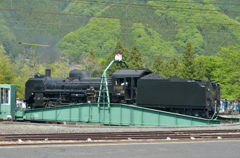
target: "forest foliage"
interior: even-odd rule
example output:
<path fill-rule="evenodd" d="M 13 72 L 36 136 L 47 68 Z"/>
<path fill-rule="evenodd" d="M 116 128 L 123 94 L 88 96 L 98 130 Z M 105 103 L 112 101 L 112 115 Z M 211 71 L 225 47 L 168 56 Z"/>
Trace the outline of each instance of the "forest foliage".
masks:
<path fill-rule="evenodd" d="M 238 13 L 240 5 L 232 5 L 236 2 L 221 0 L 191 0 L 191 4 L 187 1 L 178 0 L 170 1 L 122 0 L 102 0 L 94 1 L 78 0 L 74 1 L 34 0 L 24 0 L 18 1 L 2 0 L 0 4 L 0 83 L 15 84 L 18 86 L 18 97 L 24 98 L 24 85 L 28 78 L 33 77 L 34 73 L 44 73 L 46 68 L 52 68 L 52 77 L 67 77 L 70 70 L 75 64 L 80 65 L 81 69 L 87 69 L 93 77 L 100 76 L 102 72 L 110 62 L 114 59 L 114 55 L 120 51 L 130 68 L 148 68 L 162 76 L 168 78 L 172 76 L 178 76 L 183 78 L 198 79 L 203 79 L 209 81 L 217 80 L 222 87 L 222 97 L 229 98 L 240 98 L 239 79 L 239 53 L 240 38 L 239 33 L 240 19 Z M 51 47 L 40 47 L 29 45 L 19 44 L 18 42 L 47 45 Z M 110 68 L 109 73 L 124 67 L 120 65 L 115 65 Z"/>
<path fill-rule="evenodd" d="M 195 55 L 211 55 L 215 54 L 220 50 L 219 47 L 226 47 L 239 44 L 240 40 L 238 28 L 239 22 L 237 17 L 234 18 L 221 12 L 226 10 L 223 5 L 219 6 L 220 2 L 218 3 L 211 0 L 200 0 L 192 1 L 191 8 L 189 10 L 189 4 L 178 0 L 173 2 L 169 1 L 141 1 L 133 0 L 130 2 L 126 0 L 121 2 L 119 0 L 119 5 L 114 4 L 109 6 L 107 3 L 91 5 L 83 3 L 72 4 L 70 8 L 69 8 L 64 11 L 70 13 L 76 11 L 77 9 L 82 10 L 84 8 L 86 14 L 93 16 L 84 27 L 82 27 L 62 38 L 58 44 L 58 48 L 74 56 L 75 54 L 72 48 L 76 46 L 75 50 L 79 51 L 78 55 L 86 54 L 90 48 L 86 43 L 86 40 L 95 45 L 90 47 L 96 50 L 96 56 L 99 58 L 105 58 L 113 49 L 112 45 L 116 44 L 118 40 L 121 40 L 125 47 L 129 49 L 134 45 L 143 51 L 143 60 L 145 65 L 149 67 L 152 63 L 151 55 L 157 55 L 165 57 L 181 57 L 187 42 L 191 42 Z M 101 36 L 105 36 L 98 39 L 98 43 L 102 43 L 102 45 L 97 45 L 95 36 L 92 36 L 95 32 L 101 32 Z M 97 7 L 103 9 L 98 12 L 94 13 L 90 10 Z M 112 39 L 110 44 L 103 38 Z M 148 6 L 148 10 L 143 7 L 142 6 Z M 135 8 L 135 4 L 141 5 Z M 108 21 L 110 16 L 112 21 L 113 22 Z M 114 19 L 119 21 L 114 22 Z M 101 22 L 105 23 L 103 26 Z"/>
<path fill-rule="evenodd" d="M 175 76 L 196 80 L 217 81 L 222 88 L 222 97 L 229 99 L 236 99 L 240 98 L 240 90 L 239 86 L 240 72 L 240 63 L 239 59 L 240 53 L 240 45 L 223 48 L 222 47 L 220 52 L 213 56 L 204 56 L 195 57 L 190 42 L 188 42 L 183 55 L 181 58 L 174 58 L 168 61 L 161 58 L 160 56 L 156 57 L 150 69 L 161 76 L 168 78 Z M 18 88 L 17 96 L 24 99 L 24 89 L 25 83 L 29 78 L 33 77 L 34 73 L 39 73 L 44 74 L 46 68 L 51 68 L 52 72 L 52 77 L 68 77 L 68 74 L 71 69 L 64 58 L 60 58 L 57 62 L 47 65 L 43 65 L 32 62 L 27 62 L 24 60 L 20 60 L 16 63 L 12 64 L 3 47 L 1 44 L 0 49 L 0 54 L 2 58 L 0 60 L 0 84 L 15 84 Z M 92 48 L 85 57 L 84 60 L 86 64 L 80 69 L 85 69 L 89 71 L 92 77 L 100 76 L 103 71 L 114 58 L 115 54 L 120 52 L 123 56 L 123 60 L 128 64 L 129 68 L 133 69 L 140 68 L 145 68 L 141 59 L 141 50 L 135 44 L 130 51 L 124 47 L 120 40 L 118 41 L 114 50 L 106 59 L 101 62 L 97 61 L 94 50 Z M 109 74 L 119 69 L 126 68 L 123 64 L 115 64 L 109 69 L 108 74 Z"/>

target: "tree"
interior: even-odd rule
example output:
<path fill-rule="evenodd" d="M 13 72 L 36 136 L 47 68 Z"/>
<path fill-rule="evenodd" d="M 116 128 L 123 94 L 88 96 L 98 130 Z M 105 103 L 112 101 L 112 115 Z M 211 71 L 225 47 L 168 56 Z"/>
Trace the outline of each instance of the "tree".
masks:
<path fill-rule="evenodd" d="M 2 74 L 1 76 L 0 74 L 0 84 L 5 84 L 3 78 Z"/>
<path fill-rule="evenodd" d="M 95 55 L 95 51 L 92 49 L 90 49 L 90 50 L 83 60 L 84 62 L 85 67 L 90 73 L 92 77 L 94 77 L 98 76 L 98 75 L 102 69 L 100 65 L 99 65 Z"/>
<path fill-rule="evenodd" d="M 26 83 L 28 79 L 33 77 L 35 72 L 33 68 L 28 66 L 29 65 L 25 64 L 21 65 L 21 67 L 17 67 L 17 63 L 14 67 L 15 67 L 14 70 L 16 72 L 16 76 L 12 84 L 18 85 L 17 86 L 17 97 L 23 99 L 24 99 L 25 95 L 25 83 Z"/>
<path fill-rule="evenodd" d="M 170 62 L 167 62 L 164 67 L 164 69 L 163 73 L 166 78 L 168 78 L 172 76 L 173 72 L 171 71 L 173 71 L 172 64 L 171 66 Z"/>
<path fill-rule="evenodd" d="M 180 64 L 177 58 L 173 58 L 170 63 L 171 64 L 173 69 L 173 73 L 172 76 L 179 76 L 179 70 Z"/>
<path fill-rule="evenodd" d="M 196 75 L 195 79 L 198 80 L 207 80 L 206 76 L 206 72 L 204 62 L 202 58 L 197 58 L 196 61 Z"/>
<path fill-rule="evenodd" d="M 185 78 L 194 79 L 195 79 L 196 75 L 195 62 L 194 58 L 195 58 L 191 45 L 191 42 L 188 42 L 187 45 L 186 49 L 184 51 L 182 60 L 181 77 Z"/>
<path fill-rule="evenodd" d="M 220 59 L 217 63 L 217 67 L 215 71 L 213 72 L 213 76 L 212 78 L 217 81 L 218 81 L 222 88 L 222 97 L 229 99 L 239 99 L 240 97 L 240 84 L 239 86 L 240 80 L 240 57 L 239 59 L 240 53 L 240 45 L 236 45 L 238 46 L 233 46 L 226 48 L 221 48 L 221 50 L 218 54 L 218 56 Z"/>
<path fill-rule="evenodd" d="M 130 51 L 130 56 L 129 58 L 130 60 L 128 64 L 129 68 L 134 69 L 140 68 L 144 68 L 143 63 L 141 56 L 141 52 L 135 44 L 132 48 L 131 53 Z"/>
<path fill-rule="evenodd" d="M 152 66 L 152 70 L 153 72 L 165 77 L 164 72 L 164 63 L 162 58 L 161 57 L 157 57 L 154 61 Z"/>
<path fill-rule="evenodd" d="M 13 82 L 15 74 L 14 73 L 12 70 L 12 65 L 9 59 L 5 54 L 5 50 L 3 46 L 3 45 L 0 44 L 0 58 L 1 56 L 0 61 L 0 75 L 2 79 L 1 78 L 1 83 L 10 84 Z"/>
<path fill-rule="evenodd" d="M 180 64 L 177 58 L 173 58 L 170 62 L 166 63 L 164 71 L 164 74 L 166 77 L 167 78 L 175 76 L 178 76 L 179 74 L 179 66 Z"/>
<path fill-rule="evenodd" d="M 27 80 L 28 79 L 30 77 L 25 74 L 33 71 L 29 71 L 29 67 L 27 67 L 27 69 L 24 74 L 23 71 L 24 69 L 20 66 L 16 64 L 17 65 L 12 65 L 9 59 L 5 54 L 5 51 L 2 45 L 0 45 L 0 57 L 1 55 L 0 62 L 0 84 L 13 84 L 17 85 L 17 97 L 24 99 L 25 84 Z"/>
<path fill-rule="evenodd" d="M 33 69 L 37 67 L 39 66 L 35 65 L 35 67 L 31 64 L 34 64 L 32 63 L 33 61 L 26 59 L 26 56 L 20 55 L 19 55 L 12 67 L 12 72 L 14 72 L 16 74 L 12 83 L 13 84 L 17 85 L 17 97 L 23 99 L 24 99 L 25 93 L 25 83 L 26 83 L 28 79 L 33 77 L 35 73 L 39 72 L 40 71 Z M 42 72 L 44 72 L 43 70 Z"/>
<path fill-rule="evenodd" d="M 216 56 L 211 56 L 201 57 L 204 62 L 205 72 L 205 76 L 207 81 L 211 81 L 215 80 L 213 79 L 214 77 L 214 73 L 216 70 L 218 66 L 219 61 L 220 63 L 221 58 L 219 58 L 219 57 L 215 55 Z"/>
<path fill-rule="evenodd" d="M 54 77 L 64 77 L 69 76 L 69 72 L 70 68 L 68 67 L 67 62 L 64 57 L 60 57 L 58 61 L 50 65 L 51 73 L 52 71 L 51 76 Z"/>

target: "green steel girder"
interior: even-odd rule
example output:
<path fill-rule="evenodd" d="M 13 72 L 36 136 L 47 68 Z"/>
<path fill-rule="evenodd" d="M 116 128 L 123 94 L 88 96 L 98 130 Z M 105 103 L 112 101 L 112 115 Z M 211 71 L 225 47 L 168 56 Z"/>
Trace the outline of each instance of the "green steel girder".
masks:
<path fill-rule="evenodd" d="M 88 103 L 81 104 L 71 105 L 66 106 L 62 106 L 40 109 L 28 110 L 23 113 L 16 113 L 16 120 L 46 121 L 51 121 L 74 122 L 96 123 L 98 124 L 126 126 L 192 126 L 211 125 L 220 124 L 222 121 L 214 120 L 209 120 L 201 118 L 194 117 L 173 113 L 162 111 L 144 108 L 133 105 L 119 104 L 112 104 L 108 108 L 108 104 Z"/>
<path fill-rule="evenodd" d="M 100 102 L 105 103 L 106 98 L 107 99 L 108 109 L 110 106 L 110 99 L 109 92 L 108 88 L 107 77 L 106 73 L 109 68 L 110 68 L 113 63 L 124 63 L 125 66 L 128 70 L 128 66 L 125 61 L 114 60 L 113 59 L 104 71 L 102 75 L 101 80 L 100 88 L 98 98 L 98 107 L 100 106 Z"/>

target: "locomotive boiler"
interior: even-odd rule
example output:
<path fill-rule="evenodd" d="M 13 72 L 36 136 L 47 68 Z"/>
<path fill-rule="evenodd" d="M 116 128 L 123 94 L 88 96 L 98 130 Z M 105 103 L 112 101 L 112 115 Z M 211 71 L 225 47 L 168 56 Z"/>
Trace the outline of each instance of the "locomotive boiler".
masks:
<path fill-rule="evenodd" d="M 64 105 L 74 103 L 84 103 L 88 101 L 96 102 L 96 96 L 99 89 L 100 83 L 101 82 L 100 78 L 91 78 L 89 72 L 85 70 L 73 70 L 69 72 L 69 77 L 65 78 L 51 78 L 51 72 L 50 68 L 45 70 L 45 75 L 37 74 L 34 75 L 34 78 L 30 78 L 26 83 L 25 88 L 25 101 L 29 108 L 40 108 L 53 106 L 60 105 Z"/>
<path fill-rule="evenodd" d="M 110 75 L 107 79 L 110 99 L 110 102 L 115 103 L 132 104 L 143 107 L 157 109 L 189 115 L 197 116 L 207 118 L 211 118 L 214 113 L 218 112 L 220 104 L 220 88 L 216 82 L 208 82 L 197 80 L 182 79 L 177 77 L 174 77 L 167 79 L 158 75 L 147 69 L 120 69 Z M 101 77 L 91 78 L 89 72 L 85 70 L 71 70 L 68 78 L 51 78 L 51 70 L 47 69 L 45 75 L 35 74 L 34 78 L 30 78 L 26 83 L 25 92 L 25 101 L 29 108 L 40 108 L 70 104 L 83 103 L 96 103 L 98 100 L 99 91 L 101 82 Z"/>

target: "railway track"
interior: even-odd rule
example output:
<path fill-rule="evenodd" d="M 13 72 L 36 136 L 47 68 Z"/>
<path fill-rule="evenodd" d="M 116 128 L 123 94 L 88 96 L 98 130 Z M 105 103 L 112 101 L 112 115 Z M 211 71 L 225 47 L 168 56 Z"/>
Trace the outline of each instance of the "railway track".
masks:
<path fill-rule="evenodd" d="M 66 143 L 66 141 L 70 141 L 73 143 L 99 141 L 97 142 L 106 141 L 119 141 L 126 140 L 130 141 L 136 140 L 140 141 L 155 140 L 189 140 L 193 139 L 200 140 L 225 139 L 240 139 L 240 129 L 235 129 L 233 130 L 193 130 L 171 131 L 159 131 L 137 132 L 118 132 L 96 133 L 63 133 L 41 134 L 0 134 L 0 145 L 9 145 L 30 144 L 28 143 L 22 143 L 25 142 L 31 142 L 31 144 L 39 143 L 39 141 L 43 141 L 50 144 L 52 140 L 55 144 L 57 140 L 62 142 L 59 143 Z M 7 144 L 4 142 L 13 142 Z"/>

